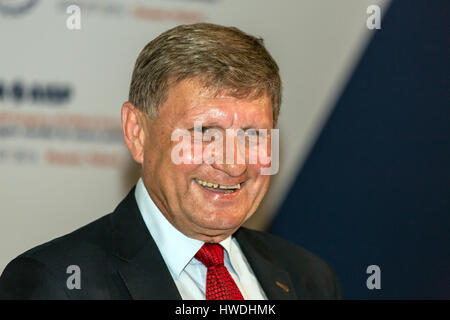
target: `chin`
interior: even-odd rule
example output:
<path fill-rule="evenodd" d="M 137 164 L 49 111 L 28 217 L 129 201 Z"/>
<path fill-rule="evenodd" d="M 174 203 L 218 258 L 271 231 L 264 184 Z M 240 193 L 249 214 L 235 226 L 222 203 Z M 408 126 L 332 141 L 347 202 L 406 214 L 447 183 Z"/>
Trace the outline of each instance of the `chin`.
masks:
<path fill-rule="evenodd" d="M 198 224 L 202 227 L 206 229 L 221 230 L 234 230 L 240 227 L 240 225 L 244 223 L 246 219 L 244 213 L 238 214 L 234 213 L 233 215 L 228 214 L 222 211 L 220 214 L 214 213 L 206 213 L 200 216 L 197 216 Z M 232 212 L 231 210 L 227 210 L 228 212 Z"/>

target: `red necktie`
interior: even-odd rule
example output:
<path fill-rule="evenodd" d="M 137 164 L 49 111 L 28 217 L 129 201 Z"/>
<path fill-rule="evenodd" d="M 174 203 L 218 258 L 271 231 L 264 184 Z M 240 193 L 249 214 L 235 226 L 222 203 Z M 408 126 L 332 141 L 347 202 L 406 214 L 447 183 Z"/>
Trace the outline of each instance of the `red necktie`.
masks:
<path fill-rule="evenodd" d="M 205 243 L 195 256 L 195 258 L 201 262 L 207 267 L 206 288 L 206 300 L 244 300 L 242 295 L 230 274 L 224 265 L 224 255 L 222 246 L 214 243 Z"/>

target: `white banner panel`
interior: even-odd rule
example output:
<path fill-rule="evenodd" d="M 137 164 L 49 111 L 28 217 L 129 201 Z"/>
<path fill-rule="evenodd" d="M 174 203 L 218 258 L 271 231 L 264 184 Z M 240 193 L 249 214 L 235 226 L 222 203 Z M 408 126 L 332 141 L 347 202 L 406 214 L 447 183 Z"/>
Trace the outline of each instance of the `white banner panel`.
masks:
<path fill-rule="evenodd" d="M 135 60 L 146 43 L 165 30 L 179 24 L 203 21 L 235 26 L 251 34 L 263 37 L 267 47 L 279 64 L 284 84 L 284 100 L 279 121 L 281 145 L 280 170 L 259 214 L 249 222 L 250 227 L 263 228 L 295 175 L 330 106 L 371 33 L 366 26 L 366 8 L 371 4 L 377 4 L 384 8 L 386 1 L 329 1 L 193 0 L 139 1 L 97 0 L 70 1 L 60 0 L 0 0 L 0 271 L 16 256 L 31 247 L 67 233 L 112 211 L 136 180 L 139 173 L 124 145 L 120 128 L 120 107 L 127 99 L 130 80 Z"/>

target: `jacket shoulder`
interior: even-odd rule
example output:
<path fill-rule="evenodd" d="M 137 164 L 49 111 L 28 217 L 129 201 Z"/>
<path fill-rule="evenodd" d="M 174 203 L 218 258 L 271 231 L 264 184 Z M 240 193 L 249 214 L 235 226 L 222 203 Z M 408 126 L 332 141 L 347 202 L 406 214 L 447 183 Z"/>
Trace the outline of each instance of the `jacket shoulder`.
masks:
<path fill-rule="evenodd" d="M 111 238 L 110 213 L 70 233 L 37 246 L 19 255 L 7 265 L 0 277 L 0 299 L 68 299 L 66 284 L 67 279 L 70 275 L 69 271 L 71 266 L 78 266 L 84 274 L 93 272 L 97 275 L 107 274 L 107 272 L 96 272 L 100 270 L 106 271 L 107 256 L 111 246 Z M 95 279 L 99 282 L 104 279 Z"/>
<path fill-rule="evenodd" d="M 58 260 L 70 260 L 70 257 L 80 258 L 84 256 L 88 256 L 92 259 L 92 254 L 94 250 L 97 253 L 108 251 L 111 246 L 111 236 L 110 213 L 72 232 L 32 248 L 18 256 L 35 259 L 42 262 L 55 262 Z"/>
<path fill-rule="evenodd" d="M 251 244 L 259 249 L 262 254 L 269 260 L 276 264 L 281 268 L 288 272 L 294 284 L 298 287 L 302 287 L 306 293 L 306 298 L 341 299 L 342 293 L 337 275 L 333 267 L 327 262 L 315 254 L 304 248 L 292 242 L 275 235 L 262 231 L 258 231 L 244 228 L 240 230 Z"/>

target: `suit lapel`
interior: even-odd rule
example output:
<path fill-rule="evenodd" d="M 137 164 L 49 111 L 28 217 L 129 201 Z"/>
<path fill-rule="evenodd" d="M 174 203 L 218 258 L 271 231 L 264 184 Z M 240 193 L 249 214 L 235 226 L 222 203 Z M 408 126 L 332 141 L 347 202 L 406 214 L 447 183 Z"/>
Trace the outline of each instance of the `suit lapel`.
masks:
<path fill-rule="evenodd" d="M 277 264 L 264 243 L 251 236 L 245 228 L 241 228 L 234 234 L 255 275 L 263 289 L 269 300 L 284 300 L 297 299 L 297 295 L 295 291 L 289 275 L 282 267 Z"/>
<path fill-rule="evenodd" d="M 110 217 L 113 230 L 112 242 L 114 255 L 119 258 L 118 272 L 133 299 L 142 299 L 155 300 L 159 299 L 178 300 L 182 299 L 166 265 L 160 253 L 143 220 L 135 199 L 133 188 L 127 196 L 119 205 Z M 289 275 L 282 267 L 278 265 L 264 242 L 259 240 L 243 227 L 234 234 L 255 275 L 266 294 L 268 299 L 297 299 L 297 295 L 302 293 L 295 291 Z"/>
<path fill-rule="evenodd" d="M 181 297 L 175 284 L 154 242 L 149 241 L 145 247 L 141 249 L 137 255 L 132 259 L 123 264 L 119 269 L 119 273 L 125 284 L 133 299 L 138 300 L 157 300 L 161 299 L 170 300 L 181 300 Z"/>
<path fill-rule="evenodd" d="M 161 299 L 182 299 L 166 265 L 160 253 L 143 220 L 135 199 L 134 194 L 134 187 L 127 196 L 119 205 L 111 216 L 111 223 L 113 227 L 113 250 L 115 255 L 120 259 L 118 270 L 120 276 L 133 299 L 146 299 L 150 300 Z"/>

